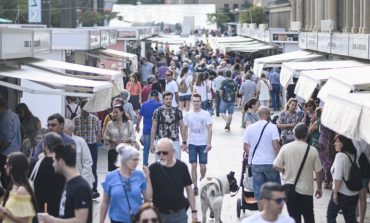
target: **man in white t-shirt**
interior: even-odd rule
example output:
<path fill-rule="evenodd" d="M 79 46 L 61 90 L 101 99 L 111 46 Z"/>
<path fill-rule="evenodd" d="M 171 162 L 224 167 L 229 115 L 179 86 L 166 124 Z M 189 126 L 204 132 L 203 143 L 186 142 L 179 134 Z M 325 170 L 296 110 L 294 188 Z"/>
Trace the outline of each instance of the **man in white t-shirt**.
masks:
<path fill-rule="evenodd" d="M 249 125 L 245 132 L 244 137 L 244 149 L 248 157 L 248 164 L 252 166 L 253 184 L 253 188 L 255 197 L 258 202 L 259 210 L 263 210 L 260 201 L 259 192 L 262 185 L 266 182 L 275 182 L 280 183 L 280 177 L 279 172 L 274 169 L 272 165 L 278 153 L 280 148 L 279 139 L 279 133 L 276 125 L 270 122 L 269 123 L 269 118 L 270 112 L 268 108 L 262 105 L 257 112 L 260 120 L 251 125 Z"/>
<path fill-rule="evenodd" d="M 204 178 L 206 173 L 207 155 L 212 148 L 211 144 L 212 134 L 212 119 L 210 115 L 207 111 L 201 109 L 201 96 L 195 93 L 192 97 L 193 110 L 188 112 L 184 114 L 185 136 L 188 138 L 186 148 L 189 153 L 189 163 L 191 163 L 191 173 L 192 179 L 194 186 L 194 195 L 198 196 L 197 179 L 197 168 L 198 158 L 199 156 L 200 174 L 200 181 Z"/>
<path fill-rule="evenodd" d="M 171 70 L 167 70 L 165 74 L 166 76 L 166 82 L 165 91 L 168 91 L 172 93 L 173 95 L 172 103 L 172 107 L 178 107 L 179 101 L 179 91 L 177 82 L 173 79 L 174 77 L 174 75 L 172 71 Z"/>
<path fill-rule="evenodd" d="M 243 220 L 241 223 L 294 223 L 294 221 L 291 217 L 287 216 L 281 214 L 286 198 L 285 193 L 281 185 L 277 183 L 272 182 L 268 182 L 263 184 L 260 192 L 261 200 L 263 207 L 263 211 L 256 213 L 249 217 Z"/>

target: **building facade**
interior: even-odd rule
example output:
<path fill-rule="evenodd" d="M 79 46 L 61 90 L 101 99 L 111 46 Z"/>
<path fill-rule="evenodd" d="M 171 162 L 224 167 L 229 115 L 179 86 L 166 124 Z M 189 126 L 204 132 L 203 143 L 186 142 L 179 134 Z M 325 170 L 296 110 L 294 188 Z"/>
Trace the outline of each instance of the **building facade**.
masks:
<path fill-rule="evenodd" d="M 229 10 L 237 9 L 241 9 L 242 7 L 246 2 L 251 3 L 254 1 L 252 0 L 246 0 L 248 1 L 242 0 L 165 0 L 165 4 L 215 4 L 217 10 L 224 9 L 231 9 Z"/>

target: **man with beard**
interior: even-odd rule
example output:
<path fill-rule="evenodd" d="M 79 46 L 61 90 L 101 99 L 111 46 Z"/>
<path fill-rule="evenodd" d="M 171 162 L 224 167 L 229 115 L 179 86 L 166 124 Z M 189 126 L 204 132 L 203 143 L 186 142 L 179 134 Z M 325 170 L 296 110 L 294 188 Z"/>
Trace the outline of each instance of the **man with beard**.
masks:
<path fill-rule="evenodd" d="M 162 138 L 170 138 L 173 142 L 174 147 L 175 151 L 175 157 L 181 161 L 181 146 L 184 150 L 187 143 L 186 138 L 184 134 L 184 126 L 182 112 L 176 107 L 172 107 L 173 94 L 167 91 L 163 93 L 163 99 L 164 105 L 156 109 L 153 114 L 153 118 L 150 139 L 150 151 L 154 154 L 156 141 Z M 181 131 L 182 147 L 180 143 L 179 130 Z"/>
<path fill-rule="evenodd" d="M 153 205 L 159 209 L 161 219 L 168 223 L 188 223 L 187 219 L 188 217 L 186 212 L 187 206 L 187 202 L 190 204 L 192 215 L 192 222 L 197 222 L 197 212 L 195 202 L 195 198 L 192 189 L 192 181 L 186 164 L 179 160 L 175 159 L 174 154 L 174 145 L 172 140 L 168 138 L 162 138 L 158 141 L 158 145 L 156 153 L 159 158 L 159 162 L 154 163 L 149 167 L 153 190 Z M 187 194 L 187 201 L 184 196 L 184 187 Z"/>

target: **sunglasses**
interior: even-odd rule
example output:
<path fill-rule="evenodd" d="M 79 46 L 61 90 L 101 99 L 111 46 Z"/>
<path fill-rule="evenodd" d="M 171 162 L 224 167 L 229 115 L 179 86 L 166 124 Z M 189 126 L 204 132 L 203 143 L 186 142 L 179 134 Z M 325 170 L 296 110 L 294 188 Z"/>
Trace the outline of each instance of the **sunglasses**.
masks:
<path fill-rule="evenodd" d="M 158 222 L 158 218 L 151 218 L 149 219 L 143 219 L 139 222 L 142 223 L 157 223 Z"/>
<path fill-rule="evenodd" d="M 47 126 L 50 127 L 54 127 L 58 125 L 59 124 L 53 123 L 48 123 Z"/>
<path fill-rule="evenodd" d="M 167 156 L 169 152 L 165 151 L 158 151 L 155 153 L 159 156 L 162 155 Z"/>
<path fill-rule="evenodd" d="M 268 199 L 270 200 L 274 200 L 277 205 L 280 205 L 284 203 L 285 201 L 286 203 L 287 198 L 278 198 L 274 199 Z"/>

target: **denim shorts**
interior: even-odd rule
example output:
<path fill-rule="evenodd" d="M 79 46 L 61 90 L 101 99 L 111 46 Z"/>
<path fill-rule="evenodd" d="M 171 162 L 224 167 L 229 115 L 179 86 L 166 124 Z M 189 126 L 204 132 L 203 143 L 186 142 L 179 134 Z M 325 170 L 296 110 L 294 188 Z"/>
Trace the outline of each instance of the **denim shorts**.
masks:
<path fill-rule="evenodd" d="M 362 188 L 368 188 L 369 183 L 370 179 L 363 178 L 362 181 Z"/>
<path fill-rule="evenodd" d="M 281 182 L 279 172 L 274 169 L 272 165 L 267 164 L 265 165 L 252 165 L 253 185 L 254 195 L 256 200 L 260 200 L 260 189 L 263 184 L 267 182 L 275 182 L 281 184 Z"/>
<path fill-rule="evenodd" d="M 179 96 L 179 101 L 190 101 L 191 99 L 191 95 L 182 95 L 184 96 Z"/>
<path fill-rule="evenodd" d="M 221 99 L 220 108 L 219 112 L 222 114 L 226 114 L 226 112 L 229 114 L 233 114 L 234 112 L 234 106 L 235 102 L 226 102 L 222 100 Z"/>
<path fill-rule="evenodd" d="M 197 163 L 198 157 L 199 155 L 199 164 L 207 164 L 207 159 L 208 155 L 207 151 L 205 154 L 206 145 L 197 146 L 195 145 L 189 144 L 189 163 Z"/>

